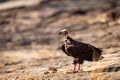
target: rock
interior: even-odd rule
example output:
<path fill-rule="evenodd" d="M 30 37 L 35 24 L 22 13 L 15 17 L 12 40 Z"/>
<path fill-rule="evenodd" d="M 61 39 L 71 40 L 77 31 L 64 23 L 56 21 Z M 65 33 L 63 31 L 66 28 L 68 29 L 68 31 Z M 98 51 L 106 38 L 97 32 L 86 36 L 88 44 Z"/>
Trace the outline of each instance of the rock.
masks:
<path fill-rule="evenodd" d="M 57 70 L 55 67 L 51 66 L 49 66 L 48 69 L 49 71 L 55 73 Z"/>

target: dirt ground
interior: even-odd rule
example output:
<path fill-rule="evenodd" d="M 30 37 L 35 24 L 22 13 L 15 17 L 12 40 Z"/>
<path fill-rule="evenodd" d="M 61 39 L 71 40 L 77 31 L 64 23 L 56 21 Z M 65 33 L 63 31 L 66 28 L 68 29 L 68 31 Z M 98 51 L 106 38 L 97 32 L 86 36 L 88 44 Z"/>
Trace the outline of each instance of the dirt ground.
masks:
<path fill-rule="evenodd" d="M 120 80 L 120 0 L 99 0 L 101 1 L 93 0 L 38 0 L 33 3 L 29 1 L 27 5 L 23 2 L 19 3 L 21 5 L 17 5 L 10 7 L 11 5 L 11 2 L 4 2 L 0 3 L 0 80 Z M 83 65 L 81 65 L 81 72 L 77 73 L 72 73 L 73 65 L 72 63 L 73 61 L 72 57 L 67 56 L 61 51 L 60 46 L 62 45 L 63 41 L 62 37 L 58 34 L 60 30 L 65 28 L 70 32 L 70 36 L 76 40 L 79 41 L 91 44 L 102 49 L 103 53 L 104 59 L 97 62 L 91 62 L 85 61 Z M 4 3 L 6 5 L 6 3 L 10 5 L 5 6 L 3 7 Z"/>

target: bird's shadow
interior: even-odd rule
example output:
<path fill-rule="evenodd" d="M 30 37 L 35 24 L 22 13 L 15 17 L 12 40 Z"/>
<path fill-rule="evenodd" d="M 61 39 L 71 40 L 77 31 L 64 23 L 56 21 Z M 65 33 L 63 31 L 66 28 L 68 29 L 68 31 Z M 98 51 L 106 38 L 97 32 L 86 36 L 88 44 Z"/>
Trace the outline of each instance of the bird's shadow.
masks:
<path fill-rule="evenodd" d="M 116 72 L 120 71 L 120 66 L 116 66 L 112 67 L 100 68 L 95 70 L 89 71 L 92 72 Z"/>
<path fill-rule="evenodd" d="M 104 68 L 102 71 L 103 72 L 116 72 L 120 71 L 120 66 L 115 66 L 113 67 Z"/>

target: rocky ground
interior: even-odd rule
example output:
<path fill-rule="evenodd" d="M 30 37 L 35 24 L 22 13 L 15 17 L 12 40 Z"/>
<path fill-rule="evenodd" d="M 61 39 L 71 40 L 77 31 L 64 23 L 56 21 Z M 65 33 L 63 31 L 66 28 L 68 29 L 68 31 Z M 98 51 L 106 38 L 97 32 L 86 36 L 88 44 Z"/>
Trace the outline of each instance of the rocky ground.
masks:
<path fill-rule="evenodd" d="M 19 3 L 20 5 L 13 6 L 11 7 L 11 2 L 4 2 L 0 3 L 0 57 L 1 55 L 0 62 L 0 80 L 119 80 L 120 78 L 120 33 L 120 0 L 113 1 L 115 0 L 99 0 L 101 1 L 93 0 L 38 0 L 33 3 L 32 1 L 27 4 L 23 4 L 24 2 Z M 89 43 L 95 46 L 103 49 L 103 53 L 104 59 L 97 62 L 89 62 L 85 61 L 83 65 L 81 65 L 82 70 L 78 73 L 71 73 L 73 67 L 72 62 L 72 58 L 67 56 L 60 50 L 60 46 L 62 43 L 62 38 L 58 35 L 59 31 L 65 27 L 69 31 L 71 36 L 75 39 L 79 41 Z M 3 4 L 7 5 L 5 3 L 9 4 L 3 9 Z M 31 3 L 33 5 L 26 6 Z"/>

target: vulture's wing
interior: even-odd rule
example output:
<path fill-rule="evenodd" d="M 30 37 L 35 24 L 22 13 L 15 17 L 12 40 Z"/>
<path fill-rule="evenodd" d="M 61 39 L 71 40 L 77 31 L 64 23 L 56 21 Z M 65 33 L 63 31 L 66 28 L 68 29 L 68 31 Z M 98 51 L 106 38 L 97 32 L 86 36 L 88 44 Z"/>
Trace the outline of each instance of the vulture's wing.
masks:
<path fill-rule="evenodd" d="M 92 49 L 90 45 L 85 43 L 77 42 L 75 46 L 77 50 L 78 51 L 80 52 L 78 53 L 85 53 L 91 51 Z"/>
<path fill-rule="evenodd" d="M 89 44 L 83 43 L 78 43 L 77 45 L 76 43 L 76 48 L 78 52 L 79 50 L 79 55 L 83 55 L 81 56 L 86 60 L 92 61 L 91 60 L 97 61 L 101 58 L 102 54 L 101 56 L 102 52 L 102 50 L 93 46 Z"/>

